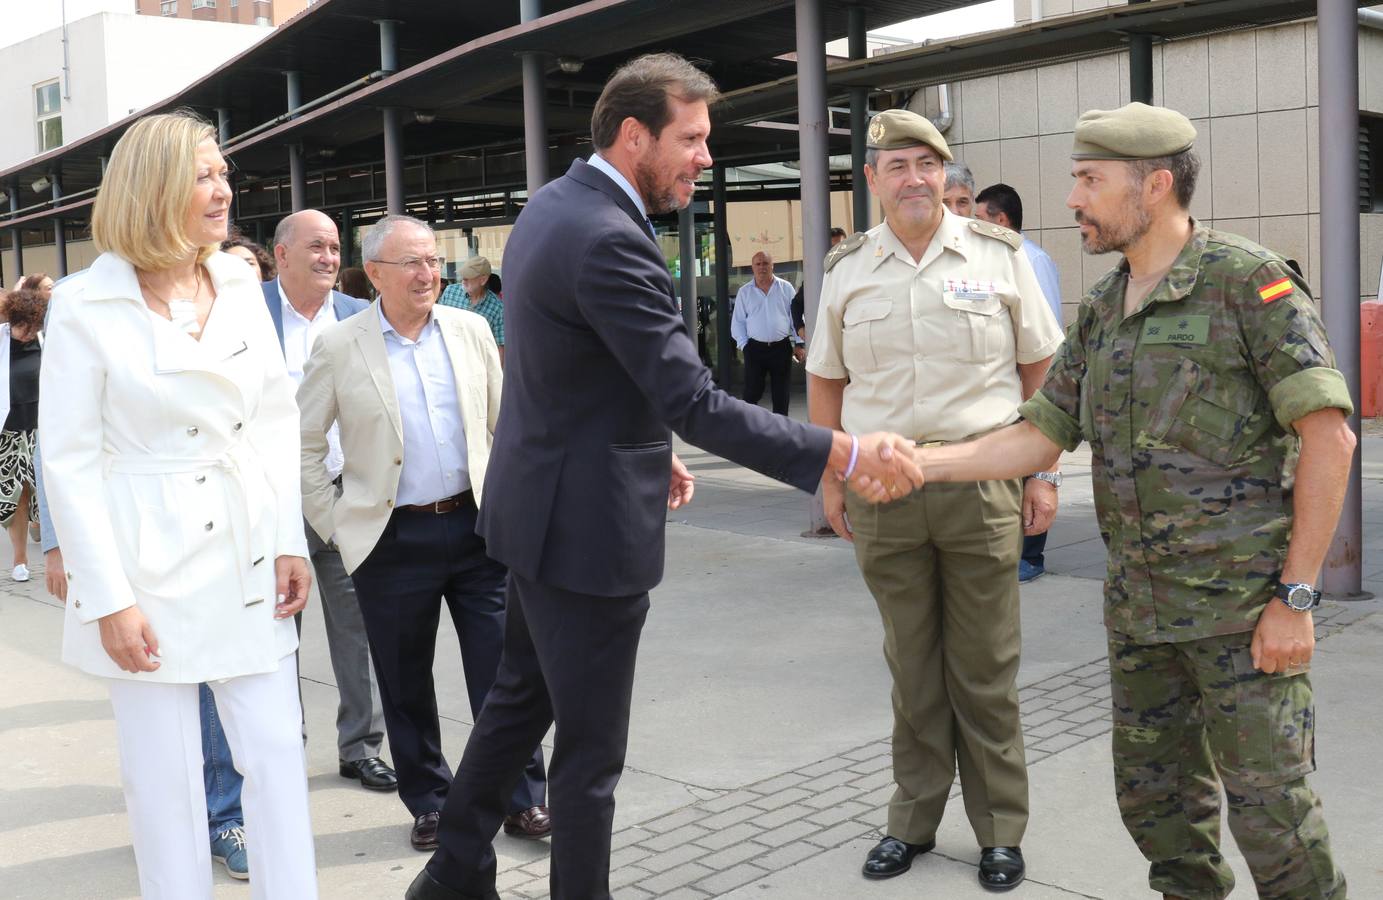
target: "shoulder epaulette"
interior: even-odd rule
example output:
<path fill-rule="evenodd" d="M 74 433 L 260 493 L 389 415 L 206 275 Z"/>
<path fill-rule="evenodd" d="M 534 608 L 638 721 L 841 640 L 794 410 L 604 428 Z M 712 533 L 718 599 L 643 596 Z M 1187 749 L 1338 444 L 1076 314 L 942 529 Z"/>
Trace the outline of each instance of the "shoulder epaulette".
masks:
<path fill-rule="evenodd" d="M 968 225 L 969 229 L 974 233 L 1000 241 L 1009 245 L 1012 250 L 1016 251 L 1020 249 L 1024 240 L 1021 234 L 1005 227 L 991 223 L 978 220 L 969 220 Z"/>
<path fill-rule="evenodd" d="M 864 232 L 857 232 L 842 241 L 829 251 L 824 260 L 824 272 L 829 272 L 836 263 L 865 244 L 868 239 L 868 234 Z"/>

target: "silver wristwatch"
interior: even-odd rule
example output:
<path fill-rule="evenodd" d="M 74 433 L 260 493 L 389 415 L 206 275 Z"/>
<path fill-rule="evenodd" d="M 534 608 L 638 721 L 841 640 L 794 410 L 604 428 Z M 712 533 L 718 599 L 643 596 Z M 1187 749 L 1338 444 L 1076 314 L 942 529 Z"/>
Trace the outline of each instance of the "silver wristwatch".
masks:
<path fill-rule="evenodd" d="M 1050 484 L 1055 488 L 1059 488 L 1062 483 L 1062 474 L 1059 472 L 1045 472 L 1034 473 L 1031 477 L 1044 481 Z"/>
<path fill-rule="evenodd" d="M 1314 589 L 1313 585 L 1302 583 L 1280 583 L 1275 590 L 1275 596 L 1281 600 L 1284 604 L 1295 611 L 1301 612 L 1313 609 L 1320 606 L 1321 592 Z"/>

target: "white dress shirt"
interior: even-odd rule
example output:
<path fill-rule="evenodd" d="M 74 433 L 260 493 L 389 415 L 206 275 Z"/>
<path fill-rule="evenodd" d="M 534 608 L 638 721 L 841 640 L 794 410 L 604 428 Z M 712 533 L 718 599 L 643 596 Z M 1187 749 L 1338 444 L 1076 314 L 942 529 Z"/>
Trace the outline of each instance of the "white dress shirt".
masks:
<path fill-rule="evenodd" d="M 750 339 L 764 343 L 775 343 L 791 337 L 794 343 L 802 343 L 792 327 L 791 304 L 795 291 L 791 284 L 775 275 L 769 289 L 765 292 L 752 280 L 742 286 L 736 294 L 732 319 L 732 336 L 741 350 Z"/>
<path fill-rule="evenodd" d="M 376 304 L 398 402 L 403 434 L 403 460 L 395 503 L 399 505 L 427 504 L 452 497 L 470 488 L 465 435 L 452 362 L 439 325 L 432 314 L 416 341 L 406 338 L 395 329 L 384 314 L 382 304 Z"/>
<path fill-rule="evenodd" d="M 642 198 L 634 187 L 620 171 L 597 153 L 593 153 L 589 159 L 589 164 L 611 178 L 632 201 L 644 219 L 644 224 L 650 235 L 656 242 L 656 234 L 647 213 L 647 208 Z"/>
<path fill-rule="evenodd" d="M 309 320 L 296 310 L 286 296 L 280 282 L 278 289 L 282 307 L 281 314 L 285 362 L 289 375 L 297 386 L 301 384 L 306 361 L 318 336 L 329 326 L 338 321 L 330 293 L 313 318 Z M 327 434 L 328 452 L 325 461 L 326 468 L 333 479 L 341 475 L 344 465 L 338 427 L 334 422 Z"/>

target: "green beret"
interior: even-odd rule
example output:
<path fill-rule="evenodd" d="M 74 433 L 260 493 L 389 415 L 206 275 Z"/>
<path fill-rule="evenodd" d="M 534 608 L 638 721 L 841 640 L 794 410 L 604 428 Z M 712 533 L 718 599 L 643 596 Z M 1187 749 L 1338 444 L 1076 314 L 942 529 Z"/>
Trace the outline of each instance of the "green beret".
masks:
<path fill-rule="evenodd" d="M 1175 110 L 1134 102 L 1114 110 L 1090 110 L 1081 115 L 1075 127 L 1071 158 L 1075 160 L 1125 160 L 1148 159 L 1170 156 L 1190 149 L 1198 134 L 1188 118 Z"/>
<path fill-rule="evenodd" d="M 467 259 L 458 270 L 458 278 L 467 279 L 482 276 L 488 277 L 492 273 L 492 268 L 488 258 L 481 256 L 477 256 Z"/>
<path fill-rule="evenodd" d="M 927 118 L 906 109 L 893 109 L 878 113 L 871 119 L 867 133 L 867 145 L 869 149 L 892 150 L 924 145 L 931 147 L 946 161 L 953 161 L 953 156 L 940 132 Z"/>

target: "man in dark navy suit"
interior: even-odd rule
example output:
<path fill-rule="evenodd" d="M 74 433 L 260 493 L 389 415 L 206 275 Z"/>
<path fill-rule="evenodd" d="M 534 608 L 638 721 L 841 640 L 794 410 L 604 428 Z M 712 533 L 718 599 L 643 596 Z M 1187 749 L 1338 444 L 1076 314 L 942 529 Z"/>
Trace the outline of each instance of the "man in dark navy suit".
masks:
<path fill-rule="evenodd" d="M 592 118 L 593 155 L 535 193 L 516 223 L 505 251 L 507 364 L 499 420 L 478 523 L 491 555 L 511 568 L 504 653 L 496 681 L 467 744 L 442 812 L 438 850 L 407 891 L 408 900 L 495 898 L 496 861 L 491 842 L 504 817 L 504 799 L 520 775 L 535 742 L 557 725 L 549 783 L 553 828 L 550 886 L 554 900 L 606 900 L 615 788 L 624 764 L 637 647 L 652 589 L 663 577 L 666 511 L 692 499 L 692 477 L 670 449 L 670 427 L 691 443 L 811 493 L 822 477 L 845 477 L 872 501 L 889 500 L 922 485 L 920 474 L 907 460 L 913 444 L 893 434 L 854 436 L 796 422 L 731 398 L 713 384 L 677 311 L 670 274 L 646 216 L 688 206 L 698 177 L 712 162 L 707 147 L 715 85 L 705 74 L 673 54 L 653 54 L 629 62 L 607 81 Z"/>
<path fill-rule="evenodd" d="M 371 662 L 364 625 L 356 594 L 330 535 L 318 536 L 309 524 L 306 531 L 320 595 L 331 662 L 339 693 L 337 722 L 339 768 L 341 776 L 358 780 L 368 789 L 393 792 L 397 787 L 396 773 L 380 758 L 384 727 L 381 701 Z M 279 276 L 263 284 L 263 292 L 281 344 L 290 375 L 301 384 L 304 366 L 317 336 L 330 325 L 368 308 L 365 302 L 333 290 L 340 263 L 340 243 L 337 226 L 329 216 L 317 210 L 301 210 L 281 220 L 275 232 L 273 251 Z M 343 465 L 339 442 L 333 427 L 327 464 L 333 476 L 339 476 Z"/>

